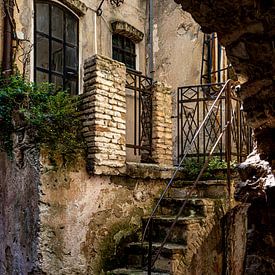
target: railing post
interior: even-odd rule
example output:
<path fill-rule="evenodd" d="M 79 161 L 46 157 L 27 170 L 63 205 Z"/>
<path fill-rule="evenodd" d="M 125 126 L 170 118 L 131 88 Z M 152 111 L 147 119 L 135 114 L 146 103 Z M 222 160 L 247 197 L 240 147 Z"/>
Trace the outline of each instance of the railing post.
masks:
<path fill-rule="evenodd" d="M 230 81 L 227 85 L 226 90 L 225 101 L 226 99 L 225 106 L 225 116 L 227 125 L 226 134 L 225 147 L 226 145 L 226 152 L 227 172 L 227 178 L 228 204 L 228 209 L 230 212 L 231 206 L 231 177 L 230 175 L 231 171 L 230 167 L 232 144 L 231 134 L 232 128 L 232 104 L 231 99 L 232 101 L 231 95 L 232 93 L 231 88 L 232 82 Z M 231 255 L 230 247 L 227 247 L 226 260 L 226 274 L 231 274 L 231 265 L 230 261 Z M 226 235 L 225 237 L 227 241 L 228 236 Z M 228 241 L 227 244 L 228 246 Z"/>
<path fill-rule="evenodd" d="M 231 94 L 231 86 L 232 82 L 230 82 L 227 84 L 226 91 L 226 123 L 228 123 L 228 125 L 226 131 L 226 139 L 225 143 L 226 149 L 227 172 L 227 182 L 229 206 L 230 208 L 231 192 L 231 179 L 230 175 L 231 171 L 230 172 L 231 151 L 232 141 L 231 136 L 232 124 L 232 113 Z"/>
<path fill-rule="evenodd" d="M 152 265 L 152 238 L 153 222 L 153 218 L 150 222 L 149 226 L 148 239 L 148 275 L 151 275 Z"/>

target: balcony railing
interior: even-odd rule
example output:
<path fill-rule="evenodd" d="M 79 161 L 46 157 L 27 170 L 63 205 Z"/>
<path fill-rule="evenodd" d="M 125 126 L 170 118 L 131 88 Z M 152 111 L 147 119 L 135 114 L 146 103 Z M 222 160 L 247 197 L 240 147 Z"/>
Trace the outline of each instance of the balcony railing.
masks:
<path fill-rule="evenodd" d="M 221 160 L 225 160 L 227 150 L 230 150 L 230 159 L 239 162 L 243 161 L 247 155 L 251 152 L 252 148 L 251 129 L 247 126 L 245 114 L 242 110 L 242 104 L 240 100 L 236 95 L 234 89 L 227 89 L 225 94 L 222 95 L 213 109 L 204 125 L 202 130 L 196 138 L 190 151 L 186 156 L 204 160 L 217 139 L 217 137 L 227 121 L 232 121 L 231 129 L 228 142 L 225 136 L 220 140 L 213 154 L 214 156 L 218 156 Z M 188 147 L 201 122 L 209 110 L 209 108 L 218 95 L 223 83 L 210 84 L 193 86 L 178 87 L 178 103 L 177 126 L 177 156 L 179 161 L 182 157 L 186 147 Z"/>
<path fill-rule="evenodd" d="M 147 160 L 145 159 L 150 159 L 152 152 L 152 87 L 153 81 L 151 78 L 147 77 L 136 71 L 131 70 L 127 69 L 126 82 L 126 107 L 127 111 L 126 118 L 127 121 L 126 126 L 126 146 L 131 152 L 132 156 L 140 157 L 142 162 Z"/>

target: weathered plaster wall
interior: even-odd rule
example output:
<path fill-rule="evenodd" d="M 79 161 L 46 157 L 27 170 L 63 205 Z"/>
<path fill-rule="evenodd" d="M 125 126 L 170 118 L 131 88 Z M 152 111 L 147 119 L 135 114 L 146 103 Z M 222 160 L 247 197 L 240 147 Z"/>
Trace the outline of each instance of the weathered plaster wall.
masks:
<path fill-rule="evenodd" d="M 37 239 L 39 227 L 39 211 L 38 207 L 39 193 L 39 164 L 37 161 L 37 149 L 30 147 L 23 153 L 19 159 L 15 158 L 12 162 L 8 159 L 5 153 L 0 153 L 0 241 L 0 275 L 21 274 L 36 274 L 39 270 L 38 239 Z M 23 135 L 21 132 L 19 137 Z"/>
<path fill-rule="evenodd" d="M 80 79 L 82 82 L 84 60 L 96 53 L 106 55 L 104 56 L 112 57 L 112 35 L 111 22 L 118 20 L 125 21 L 143 33 L 146 33 L 146 1 L 138 0 L 126 2 L 119 7 L 114 7 L 108 2 L 104 3 L 102 7 L 103 12 L 102 16 L 96 16 L 95 12 L 99 4 L 99 1 L 92 0 L 88 1 L 55 1 L 63 6 L 68 7 L 67 2 L 71 2 L 74 4 L 70 5 L 79 17 L 79 41 L 80 51 L 79 55 L 80 60 L 79 64 L 80 72 Z M 19 8 L 19 14 L 15 9 L 15 17 L 17 34 L 29 41 L 22 41 L 21 43 L 25 50 L 33 46 L 34 11 L 33 1 L 29 0 L 19 0 L 17 4 Z M 137 69 L 145 73 L 145 37 L 141 42 L 137 44 Z M 32 80 L 33 62 L 33 51 L 31 48 L 29 57 L 30 59 L 26 68 L 27 74 Z M 22 51 L 19 50 L 16 62 L 21 70 L 22 72 L 22 62 L 18 60 L 18 56 L 22 61 Z M 85 8 L 83 8 L 83 3 Z"/>
<path fill-rule="evenodd" d="M 246 249 L 246 245 L 247 213 L 248 205 L 238 205 L 227 212 L 225 216 L 218 220 L 216 222 L 208 236 L 204 236 L 202 244 L 195 255 L 193 256 L 192 263 L 184 274 L 206 274 L 213 275 L 226 274 L 231 274 L 235 275 L 244 274 L 244 265 Z"/>
<path fill-rule="evenodd" d="M 172 1 L 155 1 L 154 12 L 154 16 L 153 43 L 154 54 L 153 58 L 154 62 L 154 78 L 171 86 L 173 98 L 173 111 L 172 115 L 174 118 L 177 114 L 177 88 L 182 86 L 200 84 L 200 74 L 202 58 L 203 38 L 203 34 L 200 29 L 200 26 L 196 23 L 188 12 L 182 10 L 181 7 Z M 175 163 L 177 156 L 177 132 L 176 119 L 173 119 L 173 152 L 174 150 L 173 156 Z"/>
<path fill-rule="evenodd" d="M 3 20 L 0 20 L 0 41 L 3 41 Z M 3 46 L 1 42 L 0 45 L 0 61 L 2 61 L 2 57 L 3 53 L 2 50 L 3 52 Z M 0 10 L 0 17 L 3 18 L 4 13 L 2 7 Z"/>
<path fill-rule="evenodd" d="M 163 186 L 164 180 L 154 180 L 135 179 L 127 177 L 91 176 L 86 173 L 84 160 L 77 159 L 77 165 L 70 169 L 55 169 L 44 156 L 41 160 L 43 164 L 41 179 L 41 193 L 39 209 L 40 209 L 41 221 L 40 245 L 39 250 L 42 256 L 42 270 L 48 274 L 100 274 L 102 267 L 106 268 L 112 261 L 106 256 L 111 256 L 114 243 L 128 237 L 141 226 L 141 215 L 147 214 L 150 210 L 153 197 L 157 195 Z"/>
<path fill-rule="evenodd" d="M 177 87 L 186 85 L 199 84 L 200 80 L 200 74 L 202 55 L 203 34 L 200 30 L 200 26 L 195 22 L 189 13 L 182 10 L 179 5 L 178 5 L 172 1 L 155 1 L 154 36 L 154 60 L 155 78 L 160 81 L 166 82 L 173 87 L 171 88 L 175 91 Z"/>

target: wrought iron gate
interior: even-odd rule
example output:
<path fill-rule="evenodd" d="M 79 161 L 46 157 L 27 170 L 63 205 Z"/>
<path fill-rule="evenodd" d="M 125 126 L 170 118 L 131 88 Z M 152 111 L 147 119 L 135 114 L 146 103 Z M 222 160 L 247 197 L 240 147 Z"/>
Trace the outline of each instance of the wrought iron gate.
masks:
<path fill-rule="evenodd" d="M 150 78 L 145 76 L 138 72 L 127 69 L 126 84 L 126 100 L 127 98 L 126 106 L 127 112 L 126 139 L 126 147 L 133 149 L 134 155 L 142 155 L 142 161 L 146 161 L 146 158 L 151 158 L 152 132 L 152 88 L 153 80 Z"/>

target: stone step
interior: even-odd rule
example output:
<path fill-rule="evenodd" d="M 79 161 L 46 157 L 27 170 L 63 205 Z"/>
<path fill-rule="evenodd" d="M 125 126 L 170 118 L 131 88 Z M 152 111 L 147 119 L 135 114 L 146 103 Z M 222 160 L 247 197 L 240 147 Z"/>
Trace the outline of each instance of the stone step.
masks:
<path fill-rule="evenodd" d="M 177 215 L 179 210 L 185 202 L 186 201 L 186 203 L 181 214 L 182 217 L 186 217 L 205 216 L 206 214 L 206 207 L 214 205 L 214 204 L 211 200 L 207 199 L 193 198 L 188 199 L 182 198 L 176 198 L 167 197 L 163 198 L 157 210 L 157 215 L 168 216 L 166 215 L 170 216 Z"/>
<path fill-rule="evenodd" d="M 155 270 L 167 271 L 171 270 L 172 261 L 177 255 L 183 257 L 186 252 L 186 246 L 177 244 L 166 243 L 162 249 L 159 256 L 154 265 Z M 133 243 L 129 244 L 126 251 L 128 255 L 128 266 L 133 268 L 144 267 L 147 265 L 148 247 L 149 247 L 148 242 L 144 242 L 143 244 L 139 243 Z M 162 243 L 152 243 L 152 259 L 156 255 Z"/>
<path fill-rule="evenodd" d="M 198 217 L 180 217 L 174 227 L 167 241 L 167 242 L 176 244 L 187 245 L 189 239 L 192 239 L 192 236 L 201 229 L 201 225 L 204 221 L 204 217 L 196 216 Z M 175 216 L 157 216 L 153 218 L 152 241 L 155 242 L 162 242 L 166 236 L 171 226 L 175 219 Z M 148 217 L 143 219 L 143 223 L 146 224 L 148 220 Z M 147 233 L 146 240 L 149 238 Z"/>
<path fill-rule="evenodd" d="M 178 180 L 174 182 L 173 182 L 172 186 L 169 189 L 167 193 L 166 197 L 179 198 L 185 198 L 189 193 L 192 189 L 194 191 L 192 193 L 190 197 L 195 198 L 202 198 L 221 199 L 226 197 L 227 191 L 227 185 L 225 180 L 217 180 L 199 181 L 195 188 L 193 189 L 193 187 L 194 181 L 184 181 Z"/>

